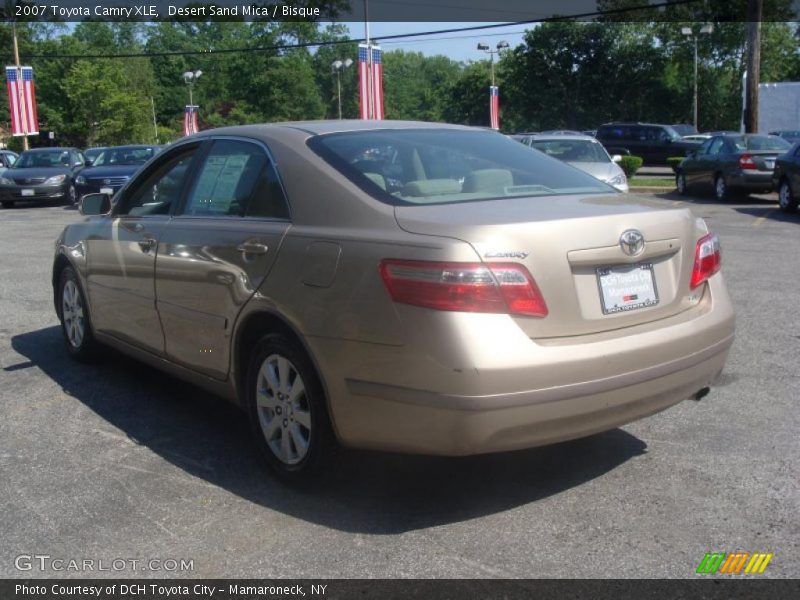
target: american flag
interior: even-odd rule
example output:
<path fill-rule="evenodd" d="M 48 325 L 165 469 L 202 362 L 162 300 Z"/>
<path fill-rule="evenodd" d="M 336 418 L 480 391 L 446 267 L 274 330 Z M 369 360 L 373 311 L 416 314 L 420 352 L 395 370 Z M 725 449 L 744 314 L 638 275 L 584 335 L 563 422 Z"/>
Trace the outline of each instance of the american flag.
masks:
<path fill-rule="evenodd" d="M 35 90 L 32 67 L 25 67 L 7 66 L 6 68 L 12 135 L 21 136 L 38 134 L 39 127 L 35 96 Z"/>
<path fill-rule="evenodd" d="M 199 131 L 198 122 L 198 110 L 199 106 L 195 105 L 186 105 L 184 116 L 184 135 L 188 136 L 198 132 Z"/>
<path fill-rule="evenodd" d="M 498 86 L 490 86 L 490 126 L 492 129 L 499 130 L 499 91 Z"/>
<path fill-rule="evenodd" d="M 381 47 L 364 44 L 359 44 L 358 64 L 359 86 L 359 97 L 360 119 L 385 119 L 382 79 L 382 52 Z"/>

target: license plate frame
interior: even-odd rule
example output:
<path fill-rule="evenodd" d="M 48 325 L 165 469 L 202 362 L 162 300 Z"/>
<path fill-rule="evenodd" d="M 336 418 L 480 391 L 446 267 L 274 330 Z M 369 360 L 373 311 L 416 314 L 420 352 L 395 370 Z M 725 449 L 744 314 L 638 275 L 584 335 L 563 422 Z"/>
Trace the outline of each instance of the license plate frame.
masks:
<path fill-rule="evenodd" d="M 111 196 L 113 195 L 113 188 L 109 187 L 101 187 L 99 193 L 104 194 Z"/>
<path fill-rule="evenodd" d="M 22 189 L 21 192 L 21 196 L 26 197 L 34 196 L 35 194 L 35 190 L 33 189 Z"/>
<path fill-rule="evenodd" d="M 653 264 L 648 262 L 634 264 L 597 267 L 596 272 L 598 290 L 601 308 L 604 315 L 617 314 L 654 306 L 660 303 Z"/>

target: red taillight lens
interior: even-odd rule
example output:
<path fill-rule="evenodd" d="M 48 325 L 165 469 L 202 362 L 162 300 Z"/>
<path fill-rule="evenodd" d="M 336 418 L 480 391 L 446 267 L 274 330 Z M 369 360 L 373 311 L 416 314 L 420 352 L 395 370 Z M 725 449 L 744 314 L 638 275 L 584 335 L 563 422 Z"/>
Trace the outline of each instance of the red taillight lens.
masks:
<path fill-rule="evenodd" d="M 380 274 L 392 299 L 396 302 L 446 311 L 498 313 L 508 313 L 527 316 L 543 317 L 548 314 L 547 306 L 541 293 L 533 278 L 524 266 L 513 263 L 472 263 L 419 261 L 387 259 L 380 262 Z"/>
<path fill-rule="evenodd" d="M 721 269 L 721 253 L 719 240 L 715 234 L 708 234 L 697 241 L 694 264 L 691 280 L 691 288 L 694 289 L 704 282 Z"/>
<path fill-rule="evenodd" d="M 758 168 L 751 156 L 747 154 L 743 154 L 739 159 L 739 166 L 741 169 L 752 170 L 757 170 Z"/>

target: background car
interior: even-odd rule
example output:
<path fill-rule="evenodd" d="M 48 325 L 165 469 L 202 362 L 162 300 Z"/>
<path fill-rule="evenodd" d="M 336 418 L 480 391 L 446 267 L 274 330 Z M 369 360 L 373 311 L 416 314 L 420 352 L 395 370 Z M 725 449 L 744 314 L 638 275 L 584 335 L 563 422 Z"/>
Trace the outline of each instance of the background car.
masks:
<path fill-rule="evenodd" d="M 697 135 L 699 133 L 696 128 L 692 125 L 688 124 L 672 124 L 669 126 L 681 136 L 685 138 L 685 137 L 693 135 Z"/>
<path fill-rule="evenodd" d="M 714 136 L 705 142 L 679 164 L 676 174 L 676 187 L 679 193 L 687 194 L 690 188 L 711 188 L 718 200 L 725 200 L 738 192 L 768 193 L 773 189 L 773 172 L 777 156 L 786 152 L 792 146 L 781 137 L 750 134 Z"/>
<path fill-rule="evenodd" d="M 85 149 L 83 153 L 87 163 L 87 166 L 91 165 L 94 161 L 107 147 L 94 147 Z"/>
<path fill-rule="evenodd" d="M 85 195 L 80 204 L 86 218 L 69 224 L 56 241 L 52 277 L 54 303 L 69 354 L 87 360 L 102 342 L 229 398 L 248 413 L 256 446 L 275 471 L 288 480 L 318 475 L 334 438 L 351 447 L 443 455 L 462 455 L 508 451 L 590 435 L 652 414 L 691 397 L 702 397 L 721 371 L 733 340 L 734 314 L 720 270 L 720 248 L 716 236 L 684 206 L 655 210 L 651 201 L 616 192 L 588 174 L 489 130 L 432 123 L 377 121 L 318 121 L 212 129 L 176 142 L 143 167 L 110 203 L 106 194 Z"/>
<path fill-rule="evenodd" d="M 623 192 L 629 191 L 626 175 L 619 165 L 611 158 L 601 143 L 594 138 L 588 136 L 559 134 L 560 135 L 537 135 L 528 137 L 527 142 L 531 147 L 580 169 Z"/>
<path fill-rule="evenodd" d="M 770 135 L 775 135 L 781 137 L 791 143 L 795 143 L 800 141 L 800 130 L 778 130 L 776 131 L 769 132 Z"/>
<path fill-rule="evenodd" d="M 76 178 L 76 189 L 79 197 L 89 193 L 104 193 L 110 195 L 116 193 L 141 166 L 160 151 L 160 147 L 152 145 L 131 145 L 107 148 L 97 156 L 91 166 L 86 167 Z"/>
<path fill-rule="evenodd" d="M 17 161 L 18 156 L 15 152 L 7 150 L 0 150 L 0 176 Z"/>
<path fill-rule="evenodd" d="M 12 167 L 6 170 L 0 177 L 0 199 L 4 208 L 13 207 L 16 201 L 41 202 L 65 201 L 74 205 L 77 201 L 77 194 L 74 182 L 76 174 L 85 166 L 85 158 L 77 148 L 41 148 L 26 151 L 21 154 Z"/>
<path fill-rule="evenodd" d="M 800 142 L 798 142 L 784 154 L 777 157 L 775 161 L 775 168 L 773 174 L 773 183 L 778 191 L 779 207 L 785 212 L 795 212 L 798 207 L 798 202 L 800 199 Z"/>
<path fill-rule="evenodd" d="M 669 157 L 683 156 L 690 150 L 697 148 L 699 143 L 684 140 L 671 126 L 667 125 L 640 123 L 612 123 L 599 126 L 596 137 L 604 146 L 609 154 L 632 155 L 642 157 L 644 164 L 655 165 L 666 165 Z"/>

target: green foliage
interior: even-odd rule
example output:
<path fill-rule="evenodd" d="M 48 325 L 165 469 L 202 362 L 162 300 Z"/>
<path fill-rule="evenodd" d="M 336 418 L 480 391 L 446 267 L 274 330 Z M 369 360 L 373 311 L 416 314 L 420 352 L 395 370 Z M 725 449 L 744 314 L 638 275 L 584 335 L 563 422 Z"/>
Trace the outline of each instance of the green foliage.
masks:
<path fill-rule="evenodd" d="M 667 164 L 672 168 L 673 172 L 677 173 L 677 169 L 680 164 L 684 159 L 686 157 L 667 157 Z"/>
<path fill-rule="evenodd" d="M 641 157 L 635 156 L 622 156 L 619 164 L 628 179 L 633 178 L 637 171 L 642 166 L 643 160 Z"/>

